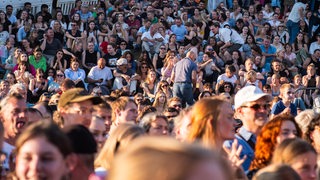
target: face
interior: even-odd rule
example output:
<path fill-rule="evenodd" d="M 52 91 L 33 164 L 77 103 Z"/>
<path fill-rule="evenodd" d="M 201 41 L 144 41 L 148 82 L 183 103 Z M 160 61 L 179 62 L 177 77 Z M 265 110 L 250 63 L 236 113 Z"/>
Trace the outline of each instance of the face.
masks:
<path fill-rule="evenodd" d="M 303 154 L 302 154 L 294 158 L 292 161 L 291 167 L 298 173 L 301 179 L 302 180 L 315 180 L 316 178 L 317 160 L 317 155 L 313 152 L 308 152 Z"/>
<path fill-rule="evenodd" d="M 159 96 L 159 102 L 161 103 L 165 103 L 166 99 L 166 95 L 163 93 L 162 92 Z"/>
<path fill-rule="evenodd" d="M 167 135 L 168 133 L 168 125 L 167 121 L 163 118 L 162 117 L 158 117 L 153 121 L 151 122 L 151 126 L 148 134 L 152 136 L 156 136 Z"/>
<path fill-rule="evenodd" d="M 29 140 L 24 143 L 21 148 L 17 155 L 16 160 L 16 173 L 19 179 L 23 180 L 30 179 L 41 179 L 56 180 L 63 179 L 62 177 L 67 174 L 67 170 L 66 163 L 63 156 L 60 152 L 57 147 L 50 143 L 43 137 L 38 137 Z"/>
<path fill-rule="evenodd" d="M 294 89 L 292 88 L 286 88 L 286 90 L 285 88 L 281 94 L 281 98 L 285 101 L 293 101 L 294 97 L 295 99 Z"/>
<path fill-rule="evenodd" d="M 97 64 L 99 68 L 103 69 L 106 65 L 106 61 L 102 58 L 99 59 Z"/>
<path fill-rule="evenodd" d="M 93 117 L 96 118 L 92 120 L 89 129 L 90 131 L 94 137 L 95 141 L 97 142 L 98 148 L 99 149 L 101 149 L 106 139 L 106 133 L 104 123 L 105 122 L 101 119 Z"/>
<path fill-rule="evenodd" d="M 268 118 L 268 114 L 270 109 L 269 103 L 268 103 L 266 98 L 261 98 L 257 100 L 250 102 L 246 104 L 242 107 L 240 108 L 240 112 L 239 112 L 242 117 L 241 118 L 243 121 L 244 126 L 249 130 L 249 129 L 253 129 L 254 130 L 262 128 L 263 124 L 264 125 Z M 257 109 L 255 109 L 256 105 L 260 105 L 261 106 Z"/>
<path fill-rule="evenodd" d="M 172 107 L 178 110 L 179 112 L 182 108 L 182 106 L 181 102 L 177 101 L 172 101 L 171 103 L 170 101 L 169 107 Z"/>
<path fill-rule="evenodd" d="M 276 139 L 278 145 L 279 144 L 284 140 L 287 139 L 292 139 L 297 137 L 297 130 L 293 122 L 289 121 L 283 121 L 280 129 L 280 132 Z"/>
<path fill-rule="evenodd" d="M 79 66 L 79 63 L 78 62 L 74 62 L 71 64 L 71 68 L 73 71 L 77 71 Z"/>
<path fill-rule="evenodd" d="M 65 125 L 81 124 L 89 128 L 91 121 L 93 110 L 93 104 L 91 100 L 88 100 L 77 103 L 73 103 L 68 106 L 70 107 L 65 107 L 65 109 L 61 109 L 62 115 L 65 120 Z"/>
<path fill-rule="evenodd" d="M 232 72 L 228 69 L 226 69 L 225 72 L 227 77 L 231 78 L 234 74 L 233 72 Z"/>
<path fill-rule="evenodd" d="M 124 110 L 118 112 L 117 114 L 118 118 L 117 117 L 118 123 L 117 121 L 118 125 L 120 123 L 124 123 L 128 122 L 135 123 L 138 113 L 137 112 L 137 106 L 136 104 L 132 102 L 128 102 Z"/>
<path fill-rule="evenodd" d="M 5 130 L 5 137 L 9 138 L 13 138 L 22 133 L 22 132 L 26 126 L 24 125 L 26 125 L 28 121 L 26 113 L 26 107 L 27 109 L 26 103 L 24 99 L 19 100 L 15 98 L 10 98 L 7 103 L 6 106 L 6 110 L 1 113 L 1 117 Z"/>
<path fill-rule="evenodd" d="M 234 138 L 235 130 L 235 121 L 233 117 L 234 114 L 230 103 L 226 103 L 226 102 L 220 106 L 220 110 L 221 112 L 219 113 L 217 125 L 218 129 L 219 137 L 220 137 L 222 141 L 229 140 Z"/>
<path fill-rule="evenodd" d="M 307 73 L 312 76 L 315 74 L 315 68 L 314 67 L 308 66 L 307 69 Z"/>
<path fill-rule="evenodd" d="M 96 115 L 103 119 L 104 121 L 104 123 L 105 131 L 108 132 L 110 131 L 111 123 L 112 122 L 111 119 L 111 110 L 107 109 L 98 108 L 97 110 L 96 108 L 95 115 Z"/>

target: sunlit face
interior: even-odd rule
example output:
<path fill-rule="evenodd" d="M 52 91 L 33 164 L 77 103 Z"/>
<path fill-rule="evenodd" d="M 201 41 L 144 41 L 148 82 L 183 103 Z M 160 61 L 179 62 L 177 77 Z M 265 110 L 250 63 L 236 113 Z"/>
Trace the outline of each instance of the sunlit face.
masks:
<path fill-rule="evenodd" d="M 312 76 L 315 74 L 315 68 L 311 66 L 308 66 L 307 69 L 307 73 Z"/>
<path fill-rule="evenodd" d="M 24 53 L 22 54 L 20 54 L 20 60 L 26 62 L 28 61 L 28 55 Z"/>
<path fill-rule="evenodd" d="M 106 139 L 106 132 L 104 122 L 103 120 L 99 118 L 93 117 L 93 118 L 90 125 L 89 129 L 92 134 L 93 135 L 96 142 L 97 142 L 98 148 L 99 149 L 101 149 Z"/>
<path fill-rule="evenodd" d="M 168 124 L 166 120 L 165 119 L 161 117 L 157 117 L 154 121 L 151 122 L 151 126 L 148 133 L 149 135 L 156 136 L 167 135 L 168 133 Z"/>
<path fill-rule="evenodd" d="M 163 93 L 161 93 L 158 98 L 159 98 L 159 102 L 161 103 L 165 103 L 166 101 L 166 95 Z"/>
<path fill-rule="evenodd" d="M 124 110 L 119 110 L 119 112 L 117 114 L 117 121 L 119 122 L 115 122 L 118 124 L 121 123 L 125 123 L 129 122 L 131 123 L 135 123 L 136 119 L 138 115 L 137 109 L 137 105 L 134 103 L 130 101 L 131 102 L 128 102 Z"/>
<path fill-rule="evenodd" d="M 70 125 L 79 124 L 89 128 L 90 124 L 91 124 L 92 114 L 94 112 L 93 108 L 93 104 L 91 100 L 87 100 L 77 103 L 72 103 L 67 107 L 62 109 L 61 112 L 63 113 L 61 113 L 65 121 L 65 126 Z"/>
<path fill-rule="evenodd" d="M 16 173 L 18 178 L 22 180 L 33 179 L 37 179 L 58 180 L 62 179 L 67 173 L 67 169 L 66 163 L 62 154 L 57 147 L 52 144 L 44 137 L 36 137 L 25 142 L 22 146 L 17 154 L 16 161 Z"/>
<path fill-rule="evenodd" d="M 295 157 L 293 158 L 295 159 L 291 160 L 291 166 L 299 175 L 301 179 L 302 180 L 315 180 L 317 176 L 316 170 L 317 168 L 317 154 L 313 152 L 309 152 L 302 154 Z"/>
<path fill-rule="evenodd" d="M 234 139 L 235 131 L 235 121 L 233 117 L 234 113 L 232 109 L 231 104 L 227 102 L 225 102 L 219 107 L 221 112 L 219 114 L 217 122 L 218 132 L 218 136 L 220 137 L 222 141 Z"/>
<path fill-rule="evenodd" d="M 287 139 L 292 139 L 297 137 L 298 133 L 296 128 L 293 122 L 291 121 L 283 121 L 281 125 L 280 131 L 279 134 L 276 139 L 278 145 L 279 144 L 284 140 Z"/>
<path fill-rule="evenodd" d="M 79 67 L 79 63 L 77 62 L 72 62 L 71 67 L 71 68 L 73 71 L 77 71 Z"/>

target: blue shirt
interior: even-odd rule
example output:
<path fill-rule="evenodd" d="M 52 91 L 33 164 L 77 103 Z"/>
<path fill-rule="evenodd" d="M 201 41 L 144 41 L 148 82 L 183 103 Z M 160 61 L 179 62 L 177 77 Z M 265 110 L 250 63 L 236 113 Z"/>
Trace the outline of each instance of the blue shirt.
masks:
<path fill-rule="evenodd" d="M 187 30 L 185 26 L 183 25 L 178 26 L 176 25 L 172 25 L 171 28 L 172 33 L 176 35 L 176 39 L 178 42 L 182 42 L 184 40 L 186 33 L 187 35 Z"/>
<path fill-rule="evenodd" d="M 247 141 L 251 140 L 255 145 L 256 141 L 256 136 L 250 132 L 248 131 L 243 127 L 242 126 L 239 130 L 238 134 L 235 135 L 235 136 L 238 141 L 238 145 L 241 145 L 243 149 L 242 150 L 240 154 L 240 158 L 243 158 L 244 156 L 248 156 L 247 157 L 242 165 L 243 168 L 246 173 L 249 169 L 251 163 L 254 158 L 254 148 L 253 150 Z M 234 140 L 229 140 L 224 142 L 224 146 L 228 148 L 229 149 L 231 149 L 233 141 Z"/>
<path fill-rule="evenodd" d="M 270 45 L 269 46 L 268 50 L 266 50 L 264 45 L 260 45 L 261 50 L 263 53 L 270 54 L 275 54 L 276 52 L 276 48 L 274 46 Z M 263 68 L 267 70 L 269 73 L 271 69 L 270 70 L 270 66 L 272 59 L 275 57 L 273 56 L 268 56 L 270 57 L 266 57 L 266 59 L 265 64 Z"/>
<path fill-rule="evenodd" d="M 173 71 L 175 75 L 174 76 L 174 82 L 181 82 L 188 83 L 192 83 L 192 71 L 196 71 L 197 69 L 197 65 L 189 58 L 185 58 L 177 62 L 174 66 Z"/>
<path fill-rule="evenodd" d="M 272 108 L 271 113 L 272 114 L 276 115 L 281 113 L 286 107 L 283 103 L 281 99 L 280 101 L 279 101 L 276 103 L 275 104 Z M 297 114 L 297 107 L 294 105 L 296 104 L 290 103 L 290 109 L 291 115 L 296 116 Z"/>

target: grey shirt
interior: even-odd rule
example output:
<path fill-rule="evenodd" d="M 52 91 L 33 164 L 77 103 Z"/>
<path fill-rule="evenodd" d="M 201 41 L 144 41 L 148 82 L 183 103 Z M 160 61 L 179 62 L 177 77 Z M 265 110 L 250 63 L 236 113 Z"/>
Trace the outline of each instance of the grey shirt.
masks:
<path fill-rule="evenodd" d="M 192 83 L 192 71 L 196 71 L 197 69 L 197 65 L 189 58 L 185 58 L 177 62 L 174 66 L 173 71 L 175 75 L 174 79 L 174 83 L 180 83 L 178 82 L 188 83 Z"/>

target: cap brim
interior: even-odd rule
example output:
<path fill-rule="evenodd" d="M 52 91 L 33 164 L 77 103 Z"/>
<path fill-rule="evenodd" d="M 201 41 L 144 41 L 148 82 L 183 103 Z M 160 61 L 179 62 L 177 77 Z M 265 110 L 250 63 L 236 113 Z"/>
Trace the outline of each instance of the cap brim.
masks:
<path fill-rule="evenodd" d="M 87 96 L 80 96 L 76 98 L 75 98 L 69 102 L 72 103 L 76 103 L 88 100 L 91 100 L 94 105 L 98 104 L 104 101 L 99 97 L 90 95 L 85 95 Z"/>

